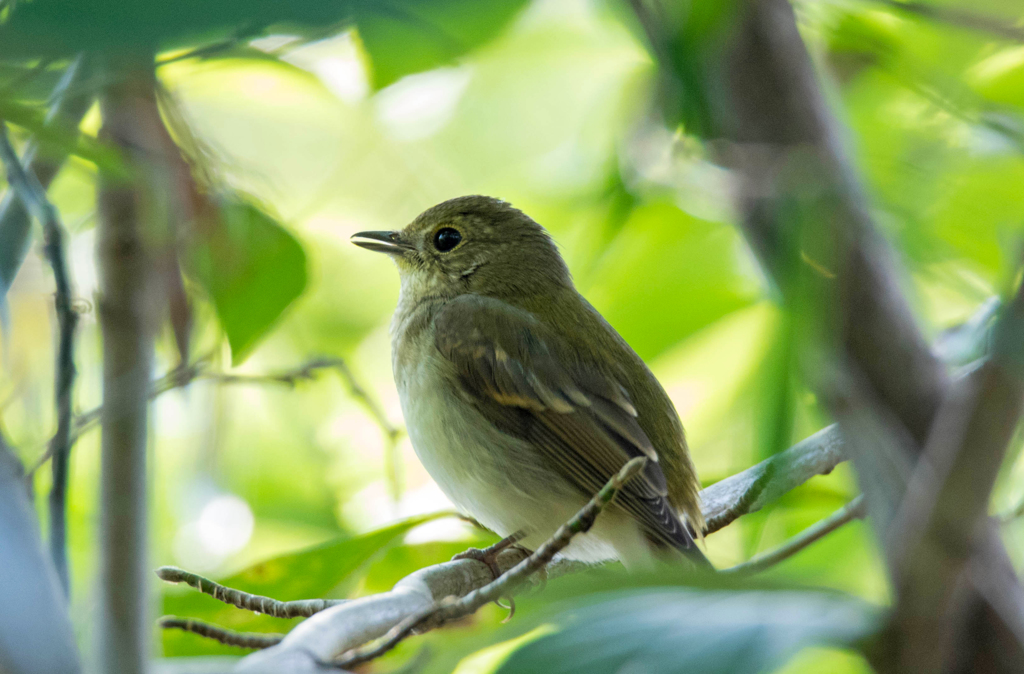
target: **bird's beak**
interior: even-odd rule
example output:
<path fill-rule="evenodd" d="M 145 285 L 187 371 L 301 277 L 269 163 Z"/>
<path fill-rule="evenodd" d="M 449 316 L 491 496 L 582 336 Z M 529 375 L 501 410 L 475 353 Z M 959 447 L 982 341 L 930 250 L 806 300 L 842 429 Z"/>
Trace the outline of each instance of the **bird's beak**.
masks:
<path fill-rule="evenodd" d="M 401 254 L 412 249 L 412 246 L 402 240 L 400 231 L 366 231 L 353 234 L 350 240 L 356 245 L 365 248 L 369 250 L 391 254 Z"/>

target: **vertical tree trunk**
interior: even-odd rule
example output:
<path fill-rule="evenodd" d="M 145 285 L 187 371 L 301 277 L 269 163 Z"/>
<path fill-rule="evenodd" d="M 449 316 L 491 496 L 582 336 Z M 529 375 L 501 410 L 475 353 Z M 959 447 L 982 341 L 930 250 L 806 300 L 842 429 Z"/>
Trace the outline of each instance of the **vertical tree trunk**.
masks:
<path fill-rule="evenodd" d="M 114 83 L 104 92 L 101 102 L 104 138 L 122 149 L 130 179 L 102 172 L 99 183 L 98 256 L 101 294 L 99 310 L 103 341 L 103 370 L 101 528 L 102 533 L 101 602 L 99 637 L 100 672 L 130 674 L 144 671 L 149 654 L 150 608 L 147 550 L 147 403 L 153 356 L 154 298 L 146 233 L 154 210 L 144 188 L 150 173 L 146 164 L 154 160 L 145 153 L 144 112 L 153 106 L 154 76 L 151 57 L 113 67 L 107 75 Z"/>

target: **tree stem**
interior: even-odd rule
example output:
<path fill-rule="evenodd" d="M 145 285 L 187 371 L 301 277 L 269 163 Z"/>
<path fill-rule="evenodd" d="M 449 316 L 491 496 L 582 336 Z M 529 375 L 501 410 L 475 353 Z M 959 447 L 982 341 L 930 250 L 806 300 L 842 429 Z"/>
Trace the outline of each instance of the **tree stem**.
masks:
<path fill-rule="evenodd" d="M 150 600 L 147 549 L 147 408 L 153 357 L 153 299 L 149 277 L 151 266 L 144 234 L 148 206 L 142 187 L 154 158 L 143 153 L 147 109 L 155 104 L 152 59 L 129 63 L 102 96 L 103 138 L 122 149 L 135 180 L 128 182 L 101 169 L 99 184 L 98 258 L 100 273 L 99 319 L 103 338 L 103 375 L 101 513 L 101 609 L 99 627 L 100 672 L 123 674 L 144 673 L 149 654 Z"/>

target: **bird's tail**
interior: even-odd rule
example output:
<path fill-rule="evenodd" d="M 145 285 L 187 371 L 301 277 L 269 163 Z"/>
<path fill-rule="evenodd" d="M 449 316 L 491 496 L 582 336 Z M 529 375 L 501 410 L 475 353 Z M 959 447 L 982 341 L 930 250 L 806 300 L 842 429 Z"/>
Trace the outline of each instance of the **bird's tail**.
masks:
<path fill-rule="evenodd" d="M 715 568 L 700 549 L 695 541 L 691 538 L 688 546 L 678 546 L 677 548 L 687 560 L 697 568 L 708 571 L 715 571 Z"/>

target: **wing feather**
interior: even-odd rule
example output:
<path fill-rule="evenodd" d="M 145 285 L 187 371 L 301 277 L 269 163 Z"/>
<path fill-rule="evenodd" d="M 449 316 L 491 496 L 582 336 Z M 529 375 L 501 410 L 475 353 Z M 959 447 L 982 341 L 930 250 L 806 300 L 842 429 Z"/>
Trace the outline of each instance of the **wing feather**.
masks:
<path fill-rule="evenodd" d="M 612 375 L 579 363 L 555 336 L 531 314 L 496 299 L 468 294 L 449 303 L 434 317 L 435 342 L 439 352 L 453 364 L 463 387 L 477 409 L 505 432 L 527 440 L 537 447 L 552 467 L 587 496 L 595 494 L 631 457 L 646 456 L 649 460 L 642 475 L 628 483 L 615 502 L 638 520 L 651 539 L 683 550 L 694 546 L 691 536 L 668 501 L 666 480 L 655 449 L 637 421 L 637 412 L 626 389 Z"/>

